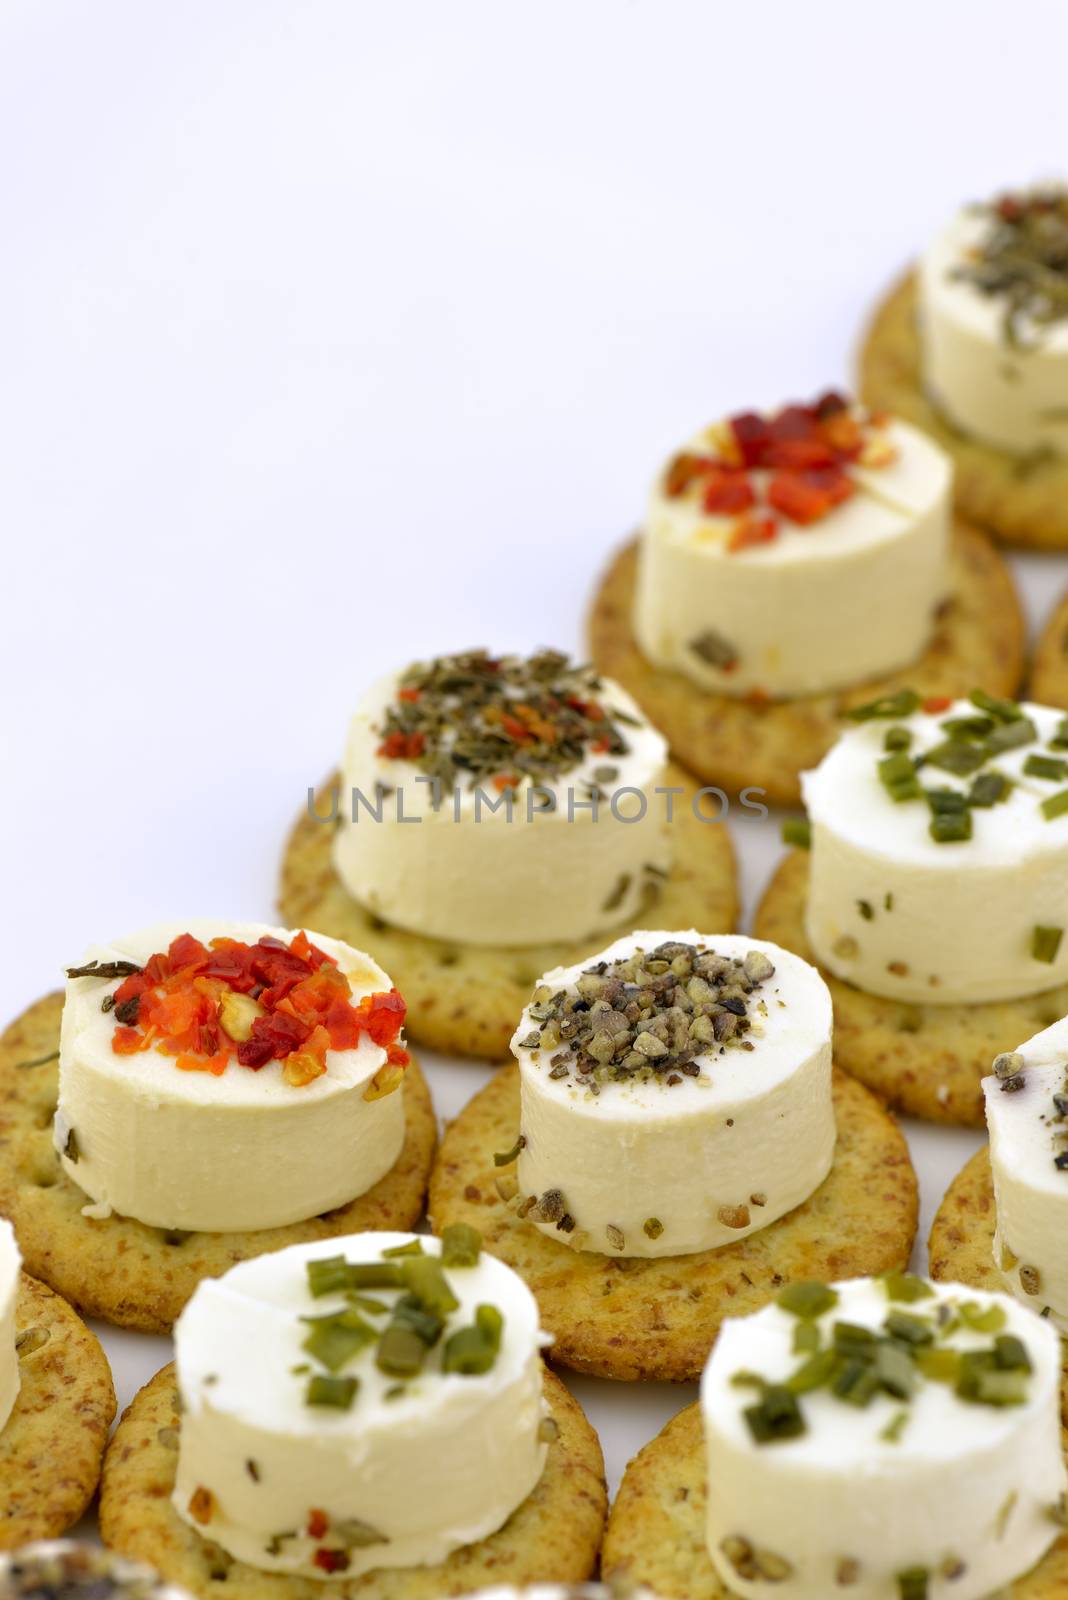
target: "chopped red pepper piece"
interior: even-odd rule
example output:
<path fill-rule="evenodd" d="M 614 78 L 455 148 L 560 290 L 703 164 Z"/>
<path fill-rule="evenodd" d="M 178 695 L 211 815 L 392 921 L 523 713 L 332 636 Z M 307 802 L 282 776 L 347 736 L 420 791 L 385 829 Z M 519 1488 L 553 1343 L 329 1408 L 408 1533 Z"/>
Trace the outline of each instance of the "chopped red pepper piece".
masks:
<path fill-rule="evenodd" d="M 745 471 L 737 469 L 717 469 L 707 480 L 702 502 L 704 510 L 709 513 L 731 514 L 747 510 L 755 504 L 756 496 L 755 491 Z"/>
<path fill-rule="evenodd" d="M 924 712 L 930 714 L 938 714 L 948 710 L 953 703 L 952 696 L 933 696 L 925 699 L 921 702 L 921 707 Z"/>

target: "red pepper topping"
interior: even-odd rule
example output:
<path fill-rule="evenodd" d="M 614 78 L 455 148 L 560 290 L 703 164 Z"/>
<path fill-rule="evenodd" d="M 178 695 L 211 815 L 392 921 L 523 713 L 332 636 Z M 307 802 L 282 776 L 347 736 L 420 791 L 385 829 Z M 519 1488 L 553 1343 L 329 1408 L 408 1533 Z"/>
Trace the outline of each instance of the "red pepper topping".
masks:
<path fill-rule="evenodd" d="M 862 458 L 868 468 L 888 464 L 895 456 L 890 446 L 865 454 L 873 430 L 887 419 L 857 412 L 845 395 L 830 389 L 809 405 L 789 404 L 768 418 L 751 411 L 729 417 L 718 455 L 684 451 L 670 463 L 664 478 L 664 493 L 671 498 L 692 494 L 708 515 L 737 516 L 727 540 L 727 549 L 734 552 L 775 539 L 781 527 L 777 517 L 764 513 L 765 506 L 798 526 L 811 526 L 853 495 L 854 483 L 846 468 Z"/>
<path fill-rule="evenodd" d="M 140 972 L 125 978 L 115 991 L 116 1026 L 111 1040 L 114 1053 L 130 1056 L 152 1047 L 175 1059 L 179 1069 L 222 1075 L 231 1060 L 256 1071 L 274 1059 L 282 1061 L 285 1082 L 297 1087 L 324 1074 L 326 1051 L 354 1049 L 365 1034 L 380 1048 L 394 1047 L 404 1024 L 405 1002 L 395 989 L 374 993 L 354 1004 L 350 984 L 334 959 L 314 945 L 301 930 L 286 944 L 268 935 L 252 945 L 223 936 L 205 945 L 187 933 L 174 938 L 167 951 L 154 953 Z"/>
<path fill-rule="evenodd" d="M 939 714 L 947 710 L 954 703 L 951 696 L 933 696 L 925 699 L 921 702 L 921 709 L 927 714 Z"/>
<path fill-rule="evenodd" d="M 421 732 L 407 733 L 396 731 L 387 734 L 378 748 L 378 754 L 389 759 L 415 759 L 423 753 L 425 745 L 425 736 Z"/>
<path fill-rule="evenodd" d="M 308 1516 L 307 1531 L 308 1536 L 312 1538 L 322 1538 L 329 1529 L 329 1520 L 326 1513 L 320 1509 L 311 1509 Z"/>
<path fill-rule="evenodd" d="M 325 1572 L 332 1573 L 347 1570 L 350 1564 L 350 1556 L 345 1550 L 320 1547 L 313 1554 L 313 1564 Z"/>

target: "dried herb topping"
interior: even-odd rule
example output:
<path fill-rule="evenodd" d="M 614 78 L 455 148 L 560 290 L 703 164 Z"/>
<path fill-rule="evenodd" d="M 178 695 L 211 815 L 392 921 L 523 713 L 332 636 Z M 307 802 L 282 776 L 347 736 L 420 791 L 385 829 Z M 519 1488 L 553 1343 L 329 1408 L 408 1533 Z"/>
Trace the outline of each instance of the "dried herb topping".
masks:
<path fill-rule="evenodd" d="M 701 1073 L 698 1058 L 731 1048 L 753 1049 L 748 1036 L 756 1013 L 765 1008 L 759 989 L 776 971 L 763 951 L 750 950 L 743 959 L 720 955 L 707 945 L 672 941 L 610 962 L 601 960 L 583 971 L 573 987 L 555 991 L 547 985 L 538 986 L 528 1011 L 537 1026 L 518 1043 L 522 1050 L 550 1053 L 550 1078 L 570 1077 L 597 1092 L 602 1083 L 657 1080 L 671 1086 Z"/>
<path fill-rule="evenodd" d="M 1068 191 L 1058 185 L 1005 195 L 975 209 L 989 224 L 986 234 L 973 249 L 969 261 L 954 268 L 950 276 L 973 286 L 980 294 L 1003 302 L 1002 335 L 1006 344 L 1018 350 L 1041 344 L 1046 332 L 1068 317 Z"/>
<path fill-rule="evenodd" d="M 353 1004 L 351 986 L 334 959 L 312 944 L 303 931 L 286 943 L 267 935 L 251 945 L 228 937 L 213 938 L 207 945 L 187 932 L 175 937 L 165 952 L 154 952 L 142 968 L 127 962 L 68 969 L 69 978 L 123 978 L 116 989 L 103 997 L 102 1008 L 116 1019 L 111 1046 L 116 1055 L 133 1056 L 151 1048 L 174 1058 L 177 1069 L 222 1075 L 232 1060 L 256 1072 L 272 1059 L 280 1059 L 286 1084 L 300 1088 L 326 1073 L 326 1051 L 354 1049 L 364 1035 L 387 1052 L 387 1060 L 366 1089 L 364 1098 L 375 1099 L 398 1089 L 410 1058 L 398 1042 L 406 1011 L 405 1002 L 395 989 L 374 993 Z"/>
<path fill-rule="evenodd" d="M 637 719 L 604 703 L 605 682 L 589 666 L 572 664 L 566 654 L 546 649 L 527 658 L 492 656 L 481 649 L 413 665 L 400 678 L 397 691 L 378 729 L 380 758 L 413 762 L 422 773 L 448 787 L 474 787 L 489 780 L 500 792 L 526 779 L 547 785 L 584 763 L 592 753 L 606 759 L 600 782 L 611 783 L 617 774 L 610 760 L 628 754 L 629 746 L 621 728 Z"/>
<path fill-rule="evenodd" d="M 690 499 L 709 515 L 733 519 L 725 546 L 730 553 L 775 540 L 782 529 L 782 520 L 802 528 L 814 525 L 855 494 L 856 483 L 848 468 L 858 465 L 868 469 L 885 467 L 895 461 L 897 452 L 884 433 L 887 419 L 864 411 L 842 395 L 831 390 L 810 404 L 791 403 L 768 417 L 755 412 L 739 413 L 707 431 L 708 451 L 687 450 L 675 456 L 665 470 L 661 487 L 667 499 Z"/>

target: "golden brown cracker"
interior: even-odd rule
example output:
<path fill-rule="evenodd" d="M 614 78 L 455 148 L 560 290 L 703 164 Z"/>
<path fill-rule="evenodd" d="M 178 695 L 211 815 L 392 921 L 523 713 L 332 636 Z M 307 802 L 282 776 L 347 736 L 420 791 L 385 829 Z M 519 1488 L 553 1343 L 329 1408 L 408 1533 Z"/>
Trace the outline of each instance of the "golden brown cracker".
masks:
<path fill-rule="evenodd" d="M 629 923 L 580 942 L 508 947 L 472 946 L 425 937 L 390 925 L 355 901 L 339 880 L 333 865 L 333 829 L 303 814 L 291 832 L 283 862 L 278 907 L 290 926 L 307 926 L 361 948 L 372 950 L 408 1003 L 407 1032 L 413 1040 L 443 1052 L 500 1060 L 508 1051 L 510 1040 L 538 979 L 548 970 L 581 961 L 631 929 Z M 733 848 L 727 828 L 694 816 L 693 801 L 697 786 L 692 776 L 669 764 L 663 783 L 685 791 L 675 797 L 672 826 L 676 859 L 667 880 L 648 899 L 634 925 L 730 933 L 736 924 L 739 904 Z M 335 774 L 320 791 L 321 813 L 327 811 L 327 796 L 339 781 Z M 705 817 L 717 815 L 715 805 L 705 802 Z"/>
<path fill-rule="evenodd" d="M 1028 696 L 1033 701 L 1051 706 L 1068 708 L 1068 592 L 1060 598 L 1043 627 L 1036 645 L 1031 667 Z"/>
<path fill-rule="evenodd" d="M 983 1127 L 984 1115 L 980 1081 L 999 1052 L 1015 1050 L 1021 1042 L 1068 1013 L 1068 984 L 1015 1000 L 969 1005 L 939 1005 L 902 1002 L 866 993 L 822 971 L 831 992 L 834 1011 L 834 1053 L 837 1064 L 872 1089 L 894 1110 L 934 1122 Z M 808 854 L 799 849 L 784 857 L 766 888 L 754 918 L 754 933 L 815 962 L 803 925 L 808 876 Z"/>
<path fill-rule="evenodd" d="M 420 1217 L 436 1141 L 436 1124 L 428 1088 L 415 1061 L 405 1076 L 406 1137 L 396 1166 L 366 1194 L 326 1214 L 283 1227 L 245 1233 L 173 1233 L 116 1215 L 97 1220 L 81 1214 L 90 1199 L 63 1171 L 52 1143 L 52 1120 L 58 1096 L 58 1045 L 63 996 L 57 992 L 33 1004 L 0 1037 L 0 1212 L 13 1222 L 26 1269 L 52 1285 L 82 1313 L 143 1332 L 167 1332 L 201 1278 L 217 1276 L 239 1261 L 301 1242 L 371 1230 L 408 1229 Z"/>
<path fill-rule="evenodd" d="M 519 1073 L 514 1064 L 501 1070 L 447 1129 L 431 1181 L 430 1214 L 436 1231 L 453 1222 L 467 1222 L 481 1231 L 487 1249 L 523 1276 L 538 1301 L 543 1326 L 555 1337 L 550 1358 L 577 1370 L 611 1379 L 688 1381 L 698 1378 L 723 1317 L 758 1310 L 789 1280 L 846 1278 L 903 1267 L 909 1258 L 917 1222 L 917 1191 L 906 1143 L 895 1122 L 871 1095 L 841 1073 L 835 1075 L 834 1096 L 838 1138 L 832 1171 L 813 1195 L 793 1212 L 746 1238 L 712 1251 L 658 1259 L 628 1258 L 573 1250 L 516 1215 L 520 1198 L 502 1199 L 498 1179 L 507 1193 L 513 1168 L 496 1169 L 493 1154 L 513 1148 L 519 1123 Z"/>
<path fill-rule="evenodd" d="M 263 1571 L 234 1559 L 189 1527 L 176 1513 L 170 1499 L 175 1481 L 180 1420 L 173 1366 L 166 1367 L 143 1388 L 125 1412 L 106 1456 L 101 1492 L 100 1525 L 104 1542 L 128 1557 L 147 1562 L 195 1596 L 218 1596 L 223 1579 L 228 1600 L 323 1600 L 324 1594 L 343 1600 L 429 1600 L 468 1594 L 496 1583 L 579 1582 L 594 1572 L 607 1506 L 600 1444 L 580 1407 L 557 1378 L 545 1372 L 545 1395 L 559 1434 L 549 1446 L 545 1470 L 536 1488 L 498 1532 L 475 1544 L 463 1547 L 438 1566 L 398 1569 L 380 1568 L 354 1579 L 324 1582 Z"/>
<path fill-rule="evenodd" d="M 16 1304 L 16 1345 L 21 1383 L 12 1413 L 0 1431 L 0 1550 L 13 1550 L 33 1540 L 55 1538 L 76 1523 L 88 1506 L 99 1480 L 103 1454 L 116 1403 L 110 1368 L 98 1340 L 59 1294 L 23 1272 Z"/>
<path fill-rule="evenodd" d="M 738 793 L 747 788 L 760 789 L 768 802 L 785 805 L 800 804 L 799 773 L 817 765 L 841 731 L 841 717 L 847 708 L 908 685 L 924 695 L 962 695 L 979 686 L 1000 697 L 1016 693 L 1024 667 L 1025 630 L 1013 579 L 1003 559 L 984 535 L 957 521 L 951 547 L 951 597 L 938 612 L 930 645 L 921 659 L 900 672 L 841 691 L 786 700 L 733 697 L 707 691 L 679 673 L 657 668 L 642 655 L 632 634 L 632 614 L 637 558 L 636 541 L 619 551 L 604 574 L 589 616 L 590 651 L 598 669 L 628 690 L 667 739 L 674 755 L 706 782 Z"/>
<path fill-rule="evenodd" d="M 884 297 L 866 330 L 859 356 L 859 389 L 862 400 L 873 409 L 890 411 L 923 430 L 952 457 L 955 465 L 955 500 L 960 515 L 1010 543 L 1045 550 L 1068 550 L 1068 459 L 1043 451 L 1021 456 L 1002 452 L 963 433 L 932 402 L 922 386 L 919 336 L 916 319 L 916 278 L 911 272 Z"/>

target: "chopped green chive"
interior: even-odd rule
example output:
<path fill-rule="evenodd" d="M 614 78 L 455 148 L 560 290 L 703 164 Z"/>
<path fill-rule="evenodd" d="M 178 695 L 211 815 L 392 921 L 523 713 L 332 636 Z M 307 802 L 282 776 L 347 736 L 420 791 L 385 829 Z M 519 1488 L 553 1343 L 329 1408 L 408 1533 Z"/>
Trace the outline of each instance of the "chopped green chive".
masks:
<path fill-rule="evenodd" d="M 934 1291 L 928 1282 L 921 1277 L 905 1271 L 893 1271 L 883 1275 L 881 1281 L 888 1299 L 892 1301 L 910 1303 L 933 1297 Z"/>
<path fill-rule="evenodd" d="M 1046 820 L 1052 820 L 1068 812 L 1068 788 L 1044 799 L 1041 803 L 1041 810 Z"/>
<path fill-rule="evenodd" d="M 419 1238 L 415 1238 L 402 1245 L 386 1248 L 381 1252 L 384 1259 L 418 1256 L 423 1255 L 423 1244 Z"/>
<path fill-rule="evenodd" d="M 482 1236 L 475 1228 L 465 1223 L 454 1223 L 446 1226 L 442 1233 L 442 1248 L 441 1259 L 444 1266 L 451 1268 L 462 1268 L 476 1266 L 480 1257 L 482 1242 Z"/>
<path fill-rule="evenodd" d="M 474 1324 L 457 1330 L 446 1342 L 442 1357 L 442 1372 L 466 1375 L 480 1375 L 492 1369 L 499 1351 L 503 1325 L 503 1319 L 499 1310 L 492 1305 L 482 1304 L 476 1308 Z"/>
<path fill-rule="evenodd" d="M 811 845 L 811 826 L 808 818 L 796 818 L 792 817 L 784 819 L 782 826 L 782 839 L 785 844 L 796 848 L 809 849 Z"/>
<path fill-rule="evenodd" d="M 910 1414 L 907 1409 L 902 1408 L 893 1414 L 880 1432 L 879 1439 L 889 1443 L 895 1443 L 899 1441 L 908 1422 Z"/>
<path fill-rule="evenodd" d="M 985 748 L 959 740 L 949 740 L 932 748 L 924 754 L 925 763 L 960 776 L 970 776 L 983 766 L 987 758 Z"/>
<path fill-rule="evenodd" d="M 376 1330 L 353 1309 L 325 1316 L 301 1318 L 311 1329 L 302 1344 L 302 1348 L 331 1372 L 336 1372 L 377 1337 Z"/>
<path fill-rule="evenodd" d="M 340 1410 L 350 1410 L 358 1389 L 358 1379 L 351 1376 L 337 1376 L 320 1374 L 312 1377 L 308 1382 L 305 1393 L 305 1403 L 310 1406 L 321 1406 L 330 1407 Z"/>
<path fill-rule="evenodd" d="M 400 1322 L 393 1322 L 385 1330 L 376 1350 L 375 1361 L 379 1370 L 391 1377 L 407 1379 L 418 1375 L 424 1364 L 428 1346 L 413 1328 Z"/>
<path fill-rule="evenodd" d="M 932 815 L 929 825 L 930 836 L 938 843 L 964 842 L 972 838 L 972 820 L 970 812 L 966 809 L 961 811 L 937 811 Z"/>
<path fill-rule="evenodd" d="M 458 1307 L 459 1301 L 449 1286 L 440 1258 L 432 1256 L 407 1257 L 401 1265 L 404 1284 L 408 1291 L 414 1295 L 424 1309 L 442 1318 Z"/>
<path fill-rule="evenodd" d="M 1035 926 L 1032 933 L 1031 952 L 1032 959 L 1048 964 L 1055 962 L 1063 936 L 1063 928 L 1047 926 Z"/>
<path fill-rule="evenodd" d="M 1060 720 L 1053 736 L 1049 741 L 1051 748 L 1062 749 L 1068 749 L 1068 716 Z"/>
<path fill-rule="evenodd" d="M 877 771 L 880 780 L 894 801 L 898 803 L 912 799 L 919 798 L 922 792 L 912 759 L 902 750 L 880 759 L 877 765 Z"/>
<path fill-rule="evenodd" d="M 845 714 L 849 719 L 858 722 L 862 722 L 875 719 L 894 719 L 907 716 L 919 709 L 921 702 L 920 696 L 912 689 L 904 689 L 895 693 L 880 697 L 870 702 L 849 709 Z"/>
<path fill-rule="evenodd" d="M 998 699 L 977 688 L 969 696 L 970 702 L 980 710 L 994 717 L 997 721 L 1007 723 L 1022 719 L 1024 714 L 1019 704 L 1010 700 Z"/>
<path fill-rule="evenodd" d="M 494 1153 L 493 1159 L 495 1167 L 502 1167 L 510 1164 L 517 1160 L 526 1142 L 524 1136 L 520 1134 L 509 1151 Z"/>
<path fill-rule="evenodd" d="M 968 804 L 974 807 L 990 807 L 1007 798 L 1012 788 L 1012 783 L 1007 777 L 995 771 L 981 773 L 975 778 L 967 795 Z"/>
<path fill-rule="evenodd" d="M 344 1290 L 350 1288 L 350 1267 L 342 1255 L 307 1261 L 306 1270 L 309 1290 L 313 1297 L 320 1297 L 328 1293 Z"/>
<path fill-rule="evenodd" d="M 1068 761 L 1033 753 L 1027 757 L 1022 770 L 1025 775 L 1036 777 L 1049 781 L 1061 781 L 1068 775 Z"/>
<path fill-rule="evenodd" d="M 929 1587 L 929 1570 L 923 1567 L 916 1566 L 904 1570 L 898 1573 L 895 1578 L 898 1588 L 899 1600 L 928 1600 Z"/>
<path fill-rule="evenodd" d="M 986 747 L 989 754 L 998 754 L 1024 746 L 1037 740 L 1038 734 L 1034 724 L 1030 719 L 1025 718 L 996 727 L 986 740 Z"/>
<path fill-rule="evenodd" d="M 776 1385 L 767 1388 L 762 1399 L 757 1403 L 744 1409 L 743 1414 L 755 1443 L 764 1444 L 799 1437 L 806 1431 L 803 1417 L 795 1395 L 786 1386 Z"/>
<path fill-rule="evenodd" d="M 889 1313 L 884 1324 L 886 1330 L 893 1338 L 913 1346 L 926 1346 L 934 1342 L 934 1329 L 928 1321 L 896 1310 Z"/>
<path fill-rule="evenodd" d="M 957 1311 L 961 1322 L 973 1331 L 987 1333 L 998 1333 L 1004 1328 L 1006 1317 L 1004 1309 L 996 1303 L 986 1306 L 981 1305 L 977 1302 L 969 1301 L 958 1306 Z"/>
<path fill-rule="evenodd" d="M 954 739 L 963 739 L 982 740 L 994 729 L 994 721 L 989 717 L 980 715 L 978 716 L 961 716 L 948 718 L 941 724 L 942 730 Z"/>
<path fill-rule="evenodd" d="M 873 920 L 875 914 L 874 909 L 870 901 L 863 899 L 858 899 L 857 904 L 857 908 L 859 913 L 863 919 L 869 921 Z"/>
<path fill-rule="evenodd" d="M 893 726 L 887 730 L 883 742 L 884 749 L 889 752 L 909 750 L 912 742 L 912 732 L 905 726 Z"/>
<path fill-rule="evenodd" d="M 816 1282 L 801 1282 L 788 1285 L 781 1290 L 776 1298 L 776 1304 L 786 1312 L 803 1319 L 813 1319 L 836 1307 L 839 1298 L 837 1291 L 827 1285 Z"/>

